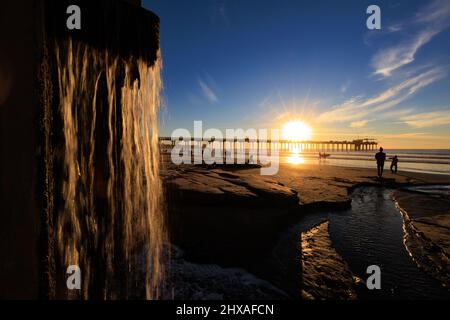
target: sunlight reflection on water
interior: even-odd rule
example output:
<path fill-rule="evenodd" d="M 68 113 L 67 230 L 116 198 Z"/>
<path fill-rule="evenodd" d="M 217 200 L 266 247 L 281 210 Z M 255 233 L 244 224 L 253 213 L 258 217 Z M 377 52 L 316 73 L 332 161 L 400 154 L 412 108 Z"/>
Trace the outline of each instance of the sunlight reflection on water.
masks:
<path fill-rule="evenodd" d="M 288 163 L 297 165 L 299 164 L 303 164 L 305 163 L 305 159 L 302 155 L 300 151 L 297 149 L 293 149 L 289 157 L 287 159 Z"/>

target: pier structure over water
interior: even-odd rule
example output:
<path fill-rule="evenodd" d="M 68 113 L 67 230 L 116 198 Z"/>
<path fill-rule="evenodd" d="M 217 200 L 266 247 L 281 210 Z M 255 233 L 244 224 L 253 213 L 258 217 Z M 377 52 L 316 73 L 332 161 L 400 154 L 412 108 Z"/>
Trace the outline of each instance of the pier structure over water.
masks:
<path fill-rule="evenodd" d="M 280 151 L 287 151 L 298 150 L 312 152 L 340 152 L 363 151 L 373 151 L 377 150 L 378 144 L 377 140 L 368 138 L 352 140 L 336 141 L 332 140 L 328 141 L 301 141 L 279 140 L 270 140 L 248 139 L 250 138 L 241 139 L 237 138 L 233 139 L 216 139 L 204 140 L 200 138 L 184 138 L 180 137 L 178 140 L 174 140 L 170 137 L 159 137 L 160 145 L 174 147 L 177 142 L 189 143 L 193 146 L 200 144 L 204 147 L 207 144 L 213 142 L 222 144 L 222 149 L 236 149 L 245 147 L 245 149 L 259 149 L 261 148 L 270 150 L 275 148 Z M 232 147 L 228 144 L 233 144 L 233 147 Z"/>

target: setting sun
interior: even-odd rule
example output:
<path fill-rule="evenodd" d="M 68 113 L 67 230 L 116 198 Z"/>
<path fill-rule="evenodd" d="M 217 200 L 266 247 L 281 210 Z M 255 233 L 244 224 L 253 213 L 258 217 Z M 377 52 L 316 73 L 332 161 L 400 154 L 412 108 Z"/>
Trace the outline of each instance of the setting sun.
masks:
<path fill-rule="evenodd" d="M 286 140 L 295 141 L 301 141 L 308 140 L 312 137 L 311 136 L 312 131 L 309 125 L 302 121 L 292 121 L 285 124 L 282 129 L 282 139 Z"/>

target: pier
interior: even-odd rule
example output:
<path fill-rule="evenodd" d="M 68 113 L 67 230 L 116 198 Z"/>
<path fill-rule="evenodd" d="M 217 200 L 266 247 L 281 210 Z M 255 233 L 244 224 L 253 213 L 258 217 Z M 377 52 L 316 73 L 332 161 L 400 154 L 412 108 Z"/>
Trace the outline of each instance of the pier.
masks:
<path fill-rule="evenodd" d="M 177 142 L 189 143 L 193 146 L 200 144 L 203 147 L 212 142 L 222 144 L 216 146 L 223 149 L 231 148 L 236 150 L 245 147 L 245 149 L 255 149 L 266 148 L 270 150 L 275 148 L 280 151 L 287 151 L 298 150 L 312 152 L 340 152 L 363 151 L 376 151 L 379 143 L 374 139 L 367 138 L 361 139 L 338 141 L 331 140 L 329 141 L 301 141 L 279 140 L 270 140 L 248 139 L 250 138 L 241 139 L 237 138 L 233 139 L 216 139 L 206 140 L 199 138 L 180 138 L 176 141 L 170 137 L 159 137 L 160 145 L 174 147 Z M 229 146 L 233 143 L 233 147 Z"/>

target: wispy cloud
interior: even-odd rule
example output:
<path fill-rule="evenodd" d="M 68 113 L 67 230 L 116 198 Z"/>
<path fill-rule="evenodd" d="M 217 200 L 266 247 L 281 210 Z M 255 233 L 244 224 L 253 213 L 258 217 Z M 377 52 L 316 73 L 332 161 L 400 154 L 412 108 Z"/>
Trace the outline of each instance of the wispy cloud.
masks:
<path fill-rule="evenodd" d="M 413 38 L 403 42 L 399 45 L 381 50 L 376 54 L 372 60 L 372 64 L 375 69 L 375 74 L 384 76 L 385 77 L 391 76 L 393 71 L 401 67 L 414 61 L 416 53 L 421 47 L 432 39 L 432 37 L 438 33 L 436 30 L 426 30 L 421 32 Z"/>
<path fill-rule="evenodd" d="M 399 95 L 402 95 L 397 103 L 401 102 L 414 93 L 436 81 L 441 79 L 446 76 L 447 72 L 447 68 L 439 67 L 435 67 L 417 75 L 411 77 L 405 80 L 399 84 L 392 87 L 386 90 L 377 96 L 364 102 L 363 106 L 368 106 L 383 103 L 391 99 L 396 98 L 398 99 Z"/>
<path fill-rule="evenodd" d="M 447 0 L 434 0 L 427 6 L 417 13 L 416 16 L 418 22 L 426 23 L 430 23 L 436 26 L 441 24 L 445 22 L 447 27 L 449 24 L 448 18 L 450 14 L 450 2 Z"/>
<path fill-rule="evenodd" d="M 411 108 L 402 108 L 404 109 L 394 110 L 388 111 L 383 113 L 379 118 L 380 119 L 399 119 L 400 117 L 404 117 L 410 115 L 414 113 L 415 109 Z"/>
<path fill-rule="evenodd" d="M 367 110 L 361 106 L 362 104 L 362 97 L 352 97 L 343 103 L 334 107 L 329 111 L 324 112 L 320 114 L 318 118 L 318 122 L 329 123 L 339 122 L 352 121 L 360 119 L 367 115 Z"/>
<path fill-rule="evenodd" d="M 350 84 L 350 80 L 349 82 L 348 80 L 342 84 L 340 89 L 341 93 L 346 93 Z"/>
<path fill-rule="evenodd" d="M 204 96 L 209 102 L 214 103 L 218 102 L 218 98 L 216 94 L 211 88 L 211 87 L 206 84 L 203 80 L 199 79 L 198 78 L 198 83 L 202 92 Z"/>
<path fill-rule="evenodd" d="M 430 137 L 430 133 L 422 132 L 408 132 L 410 133 L 391 134 L 386 134 L 380 136 L 384 139 L 413 139 Z"/>
<path fill-rule="evenodd" d="M 450 110 L 440 110 L 438 111 L 429 112 L 425 113 L 420 113 L 406 116 L 399 118 L 402 122 L 407 124 L 412 127 L 417 128 L 433 127 L 435 126 L 450 125 Z"/>
<path fill-rule="evenodd" d="M 359 120 L 361 121 L 356 121 L 351 123 L 350 126 L 352 128 L 361 128 L 366 126 L 369 122 L 368 120 Z"/>
<path fill-rule="evenodd" d="M 409 141 L 411 147 L 416 148 L 428 148 L 432 147 L 437 148 L 447 148 L 449 136 L 444 134 L 433 134 L 429 132 L 409 132 L 407 133 L 402 133 L 386 134 L 380 135 L 377 137 L 383 141 Z"/>
<path fill-rule="evenodd" d="M 398 24 L 391 25 L 387 27 L 389 33 L 390 32 L 398 32 L 402 30 L 403 30 L 403 25 L 400 23 L 396 23 Z"/>
<path fill-rule="evenodd" d="M 435 0 L 416 14 L 413 20 L 394 25 L 389 31 L 393 32 L 411 28 L 417 30 L 415 33 L 406 35 L 399 43 L 393 46 L 382 49 L 376 53 L 372 60 L 372 65 L 375 70 L 374 74 L 386 77 L 392 76 L 393 71 L 414 61 L 416 54 L 420 48 L 429 42 L 435 36 L 442 31 L 450 26 L 450 1 L 446 0 Z"/>
<path fill-rule="evenodd" d="M 376 118 L 380 112 L 391 109 L 407 99 L 421 89 L 441 79 L 447 75 L 448 67 L 434 67 L 423 72 L 417 75 L 414 75 L 407 79 L 393 86 L 370 98 L 365 98 L 361 96 L 353 97 L 341 104 L 334 107 L 330 110 L 319 115 L 318 120 L 325 123 L 344 122 L 355 122 L 362 119 L 366 119 L 370 116 Z"/>
<path fill-rule="evenodd" d="M 211 9 L 211 13 L 210 17 L 211 23 L 215 24 L 220 23 L 226 26 L 230 26 L 230 22 L 226 6 L 226 1 L 222 0 L 215 0 L 211 2 L 212 6 Z"/>

